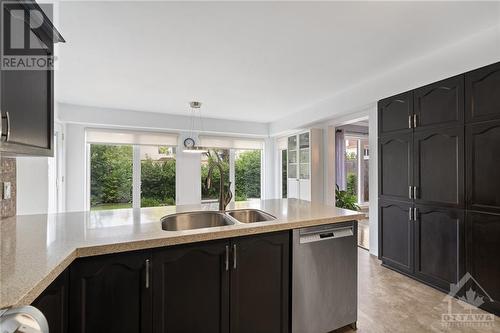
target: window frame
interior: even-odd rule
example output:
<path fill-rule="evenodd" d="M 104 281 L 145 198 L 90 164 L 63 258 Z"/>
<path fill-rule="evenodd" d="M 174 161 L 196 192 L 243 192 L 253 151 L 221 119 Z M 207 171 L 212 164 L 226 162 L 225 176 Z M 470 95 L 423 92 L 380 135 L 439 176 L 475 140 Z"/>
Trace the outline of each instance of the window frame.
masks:
<path fill-rule="evenodd" d="M 132 209 L 141 209 L 141 181 L 142 183 L 141 174 L 141 146 L 160 146 L 153 144 L 149 145 L 127 144 L 98 143 L 90 143 L 86 142 L 86 190 L 85 188 L 86 195 L 85 210 L 90 212 L 91 208 L 91 144 L 102 145 L 109 145 L 114 146 L 118 145 L 125 146 L 132 146 L 133 153 L 132 158 Z M 177 148 L 177 146 L 169 145 L 163 145 L 166 147 L 170 147 Z M 176 187 L 176 198 L 177 196 L 177 185 Z M 177 152 L 176 154 L 176 160 L 177 158 Z M 176 177 L 177 179 L 177 172 Z"/>
<path fill-rule="evenodd" d="M 346 132 L 344 138 L 344 145 L 347 140 L 356 140 L 357 144 L 357 161 L 356 165 L 357 175 L 357 204 L 362 205 L 369 203 L 369 198 L 364 198 L 364 179 L 362 176 L 362 170 L 364 169 L 362 165 L 365 159 L 365 150 L 362 144 L 362 141 L 368 141 L 368 135 Z M 344 166 L 345 169 L 345 163 Z"/>
<path fill-rule="evenodd" d="M 236 181 L 235 183 L 236 173 L 235 165 L 236 159 L 236 151 L 239 150 L 247 151 L 254 150 L 260 150 L 261 154 L 260 155 L 260 199 L 264 201 L 265 185 L 265 178 L 264 174 L 265 170 L 265 161 L 264 157 L 265 153 L 265 146 L 261 149 L 257 149 L 233 148 L 219 148 L 207 148 L 210 149 L 227 149 L 229 152 L 229 180 L 231 184 L 230 188 L 232 195 L 231 203 L 236 203 L 236 192 L 235 194 L 236 187 Z M 215 199 L 202 199 L 202 190 L 200 186 L 200 199 L 201 204 L 205 204 L 212 203 L 218 201 Z M 200 161 L 200 171 L 201 169 L 201 159 Z"/>

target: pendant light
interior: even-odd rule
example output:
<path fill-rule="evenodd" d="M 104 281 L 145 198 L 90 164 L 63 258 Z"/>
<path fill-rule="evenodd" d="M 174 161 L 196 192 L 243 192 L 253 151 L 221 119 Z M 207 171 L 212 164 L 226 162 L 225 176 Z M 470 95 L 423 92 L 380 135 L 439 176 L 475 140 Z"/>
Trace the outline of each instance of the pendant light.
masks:
<path fill-rule="evenodd" d="M 195 101 L 190 102 L 191 114 L 191 127 L 190 136 L 184 140 L 184 146 L 183 153 L 205 153 L 208 151 L 206 148 L 196 145 L 196 142 L 194 138 L 196 112 L 198 109 L 200 126 L 200 130 L 203 130 L 202 120 L 201 113 L 201 102 Z"/>

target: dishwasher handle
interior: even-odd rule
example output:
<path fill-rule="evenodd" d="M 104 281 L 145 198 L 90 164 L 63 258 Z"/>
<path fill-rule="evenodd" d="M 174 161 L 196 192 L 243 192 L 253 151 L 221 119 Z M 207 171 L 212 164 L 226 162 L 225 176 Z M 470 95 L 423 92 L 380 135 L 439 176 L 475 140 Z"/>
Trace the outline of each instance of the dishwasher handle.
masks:
<path fill-rule="evenodd" d="M 336 239 L 354 236 L 354 229 L 353 225 L 348 227 L 335 228 L 329 229 L 315 230 L 300 233 L 299 240 L 301 244 Z"/>

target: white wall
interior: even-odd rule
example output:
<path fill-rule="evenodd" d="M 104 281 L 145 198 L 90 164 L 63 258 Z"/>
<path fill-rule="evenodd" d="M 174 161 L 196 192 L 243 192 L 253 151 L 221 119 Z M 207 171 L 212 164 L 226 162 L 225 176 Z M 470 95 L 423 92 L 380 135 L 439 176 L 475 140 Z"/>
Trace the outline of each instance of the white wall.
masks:
<path fill-rule="evenodd" d="M 378 143 L 377 114 L 377 110 L 376 103 L 372 103 L 369 107 L 353 112 L 316 124 L 310 126 L 322 127 L 324 131 L 324 141 L 325 145 L 323 151 L 325 157 L 324 162 L 324 168 L 325 182 L 324 186 L 325 204 L 330 205 L 334 205 L 335 201 L 335 176 L 336 172 L 335 157 L 335 128 L 341 126 L 354 122 L 368 119 L 369 125 L 369 145 L 370 149 L 369 172 L 369 213 L 370 235 L 370 252 L 374 255 L 378 255 L 378 158 L 377 147 Z"/>
<path fill-rule="evenodd" d="M 47 157 L 17 157 L 17 167 L 16 171 L 17 183 L 17 197 L 16 201 L 17 205 L 17 215 L 43 214 L 48 212 L 48 202 L 49 162 Z"/>
<path fill-rule="evenodd" d="M 279 198 L 279 191 L 276 195 L 275 171 L 277 169 L 276 154 L 276 149 L 275 140 L 271 138 L 265 139 L 264 149 L 262 159 L 263 166 L 261 176 L 261 198 L 264 199 Z"/>
<path fill-rule="evenodd" d="M 471 70 L 499 61 L 500 57 L 500 25 L 478 33 L 473 36 L 453 44 L 447 45 L 424 56 L 410 61 L 391 70 L 365 80 L 354 86 L 348 87 L 329 98 L 323 100 L 290 116 L 276 121 L 270 124 L 270 135 L 275 136 L 296 128 L 308 127 L 312 124 L 355 112 L 357 110 L 365 109 L 380 99 Z"/>
<path fill-rule="evenodd" d="M 199 204 L 201 201 L 201 154 L 184 153 L 182 152 L 184 139 L 188 136 L 188 133 L 182 133 L 179 139 L 179 143 L 176 156 L 176 205 Z"/>
<path fill-rule="evenodd" d="M 377 109 L 375 105 L 368 110 L 369 121 L 369 153 L 370 157 L 369 166 L 369 227 L 370 231 L 369 238 L 370 236 L 369 243 L 370 253 L 374 255 L 378 255 L 378 146 Z"/>
<path fill-rule="evenodd" d="M 81 211 L 85 210 L 87 201 L 86 194 L 87 183 L 86 182 L 86 165 L 85 128 L 83 125 L 75 124 L 67 124 L 65 136 L 66 160 L 66 211 Z"/>
<path fill-rule="evenodd" d="M 183 116 L 149 112 L 84 106 L 62 103 L 58 103 L 58 117 L 62 122 L 71 123 L 84 124 L 90 126 L 131 128 L 180 132 L 185 131 L 190 131 L 191 119 L 189 116 Z M 255 122 L 236 121 L 220 119 L 203 118 L 203 127 L 202 131 L 200 130 L 198 122 L 196 122 L 197 129 L 205 133 L 259 137 L 267 137 L 269 132 L 269 124 L 265 123 Z"/>

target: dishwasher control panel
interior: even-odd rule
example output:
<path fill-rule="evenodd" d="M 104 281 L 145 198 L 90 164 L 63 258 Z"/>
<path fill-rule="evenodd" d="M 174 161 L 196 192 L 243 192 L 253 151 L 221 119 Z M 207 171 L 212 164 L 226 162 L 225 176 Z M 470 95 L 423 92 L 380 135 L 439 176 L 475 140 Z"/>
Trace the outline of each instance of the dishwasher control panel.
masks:
<path fill-rule="evenodd" d="M 308 243 L 326 240 L 352 236 L 354 235 L 353 227 L 342 227 L 336 228 L 323 229 L 311 231 L 305 231 L 300 233 L 300 244 Z"/>

